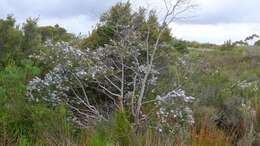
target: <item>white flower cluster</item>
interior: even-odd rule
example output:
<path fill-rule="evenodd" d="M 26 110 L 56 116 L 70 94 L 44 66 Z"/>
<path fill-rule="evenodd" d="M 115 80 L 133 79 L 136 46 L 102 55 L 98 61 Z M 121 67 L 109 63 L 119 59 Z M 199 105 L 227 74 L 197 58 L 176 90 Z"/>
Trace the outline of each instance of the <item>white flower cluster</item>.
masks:
<path fill-rule="evenodd" d="M 196 99 L 195 98 L 191 96 L 186 96 L 185 91 L 181 89 L 171 91 L 164 96 L 157 96 L 156 99 L 156 105 L 158 109 L 159 110 L 155 113 L 159 121 L 158 129 L 161 131 L 166 130 L 174 134 L 177 130 L 185 125 L 193 125 L 195 122 L 193 117 L 193 113 L 190 107 L 192 102 Z"/>
<path fill-rule="evenodd" d="M 162 97 L 158 95 L 156 98 L 157 101 L 162 102 L 168 102 L 168 100 L 172 100 L 172 98 L 178 98 L 176 97 L 182 98 L 184 102 L 189 103 L 193 102 L 193 101 L 195 98 L 191 96 L 187 96 L 185 95 L 185 91 L 181 89 L 176 89 L 178 90 L 174 90 L 168 93 L 164 96 L 162 96 Z"/>
<path fill-rule="evenodd" d="M 238 87 L 241 87 L 239 88 L 244 89 L 251 88 L 255 91 L 259 90 L 260 82 L 260 81 L 256 80 L 257 81 L 250 81 L 252 82 L 245 80 L 243 81 L 242 81 L 238 83 Z"/>
<path fill-rule="evenodd" d="M 148 84 L 152 85 L 156 85 L 158 78 L 159 74 L 160 74 L 158 70 L 156 70 L 154 65 L 152 66 L 151 67 L 150 73 L 151 75 L 149 81 L 148 79 Z M 149 65 L 140 65 L 138 69 L 140 75 L 141 74 L 146 74 L 144 73 L 148 72 L 149 69 Z"/>
<path fill-rule="evenodd" d="M 43 48 L 38 52 L 35 54 L 30 56 L 30 58 L 36 59 L 38 61 L 42 61 L 40 62 L 44 63 L 48 65 L 50 64 L 54 64 L 56 65 L 60 63 L 61 64 L 66 64 L 71 66 L 76 62 L 81 63 L 87 61 L 88 59 L 89 54 L 88 54 L 87 50 L 84 50 L 84 51 L 73 47 L 68 44 L 70 43 L 63 42 L 59 42 L 55 44 L 54 44 L 50 41 L 46 41 L 45 44 L 44 48 Z"/>
<path fill-rule="evenodd" d="M 53 105 L 55 105 L 61 102 L 61 98 L 63 97 L 63 98 L 67 97 L 67 93 L 69 89 L 69 86 L 65 86 L 67 85 L 63 83 L 66 81 L 68 81 L 68 78 L 65 74 L 64 76 L 65 73 L 61 65 L 57 65 L 52 71 L 47 74 L 46 75 L 44 79 L 40 79 L 39 77 L 35 77 L 34 79 L 30 81 L 27 87 L 27 95 L 30 99 L 31 100 L 37 101 L 37 102 L 42 99 Z"/>

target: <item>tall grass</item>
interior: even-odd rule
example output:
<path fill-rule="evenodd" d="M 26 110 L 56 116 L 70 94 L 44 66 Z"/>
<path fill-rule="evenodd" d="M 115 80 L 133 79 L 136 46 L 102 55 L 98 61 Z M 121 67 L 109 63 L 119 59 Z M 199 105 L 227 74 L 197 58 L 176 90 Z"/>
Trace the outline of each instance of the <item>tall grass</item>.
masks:
<path fill-rule="evenodd" d="M 192 131 L 192 141 L 191 145 L 194 146 L 230 146 L 232 145 L 229 137 L 221 130 L 215 127 L 216 126 L 209 121 L 209 116 L 206 114 L 203 119 L 203 120 L 202 124 L 201 124 L 199 129 L 195 128 Z"/>

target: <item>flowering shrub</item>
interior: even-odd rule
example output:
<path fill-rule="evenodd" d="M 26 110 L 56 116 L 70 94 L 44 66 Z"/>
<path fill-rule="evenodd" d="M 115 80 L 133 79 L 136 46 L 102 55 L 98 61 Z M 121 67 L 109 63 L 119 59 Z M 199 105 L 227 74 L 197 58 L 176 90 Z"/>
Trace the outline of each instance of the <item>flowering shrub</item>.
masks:
<path fill-rule="evenodd" d="M 66 104 L 71 111 L 73 112 L 73 116 L 72 120 L 76 122 L 80 126 L 86 126 L 91 120 L 95 120 L 103 118 L 99 110 L 92 104 L 94 103 L 90 101 L 89 94 L 86 93 L 87 83 L 94 80 L 97 74 L 105 70 L 100 66 L 98 68 L 98 64 L 94 65 L 94 59 L 97 61 L 99 56 L 93 55 L 97 52 L 91 52 L 88 50 L 82 50 L 75 48 L 71 47 L 68 43 L 62 42 L 55 44 L 50 43 L 52 42 L 47 42 L 45 50 L 38 53 L 41 55 L 35 55 L 31 57 L 49 65 L 54 66 L 54 68 L 47 73 L 43 79 L 36 77 L 28 83 L 28 87 L 27 94 L 31 100 L 38 102 L 39 101 L 44 101 L 53 106 L 60 104 Z"/>
<path fill-rule="evenodd" d="M 44 101 L 53 106 L 64 104 L 73 112 L 72 119 L 78 125 L 84 127 L 88 125 L 91 121 L 96 120 L 107 119 L 112 111 L 118 108 L 122 109 L 127 106 L 131 111 L 133 116 L 136 116 L 138 100 L 138 96 L 140 96 L 144 86 L 156 86 L 157 80 L 160 73 L 156 69 L 156 65 L 147 63 L 146 58 L 144 46 L 142 40 L 140 43 L 139 34 L 130 28 L 126 28 L 121 32 L 117 33 L 122 40 L 118 42 L 111 40 L 111 45 L 107 45 L 103 48 L 99 48 L 95 50 L 87 49 L 83 50 L 72 47 L 67 43 L 63 42 L 53 44 L 50 42 L 46 42 L 46 49 L 31 57 L 54 67 L 46 74 L 43 79 L 36 77 L 29 82 L 27 94 L 33 102 Z M 157 116 L 160 122 L 159 129 L 166 129 L 174 134 L 176 129 L 184 124 L 192 124 L 194 121 L 192 115 L 192 111 L 189 106 L 195 98 L 185 95 L 184 91 L 179 89 L 170 92 L 164 96 L 157 96 L 156 101 L 156 108 L 158 108 Z M 101 95 L 101 100 L 96 98 L 97 95 Z"/>
<path fill-rule="evenodd" d="M 72 47 L 68 43 L 62 42 L 53 45 L 50 41 L 47 41 L 44 50 L 39 51 L 39 53 L 31 56 L 33 58 L 43 63 L 53 67 L 44 77 L 43 79 L 36 77 L 29 82 L 27 94 L 32 101 L 44 101 L 53 106 L 60 104 L 66 104 L 73 114 L 72 119 L 79 125 L 85 127 L 91 120 L 104 119 L 117 107 L 120 108 L 124 108 L 124 106 L 131 106 L 133 115 L 135 111 L 137 99 L 135 97 L 141 90 L 141 86 L 143 83 L 143 79 L 148 71 L 147 82 L 145 85 L 155 85 L 159 73 L 153 65 L 143 63 L 143 54 L 142 43 L 139 43 L 139 36 L 131 29 L 126 29 L 117 34 L 122 38 L 122 41 L 118 42 L 111 40 L 112 45 L 106 45 L 105 48 L 99 48 L 95 50 L 86 49 L 84 50 Z M 101 95 L 101 100 L 95 98 L 96 95 Z"/>
<path fill-rule="evenodd" d="M 194 123 L 193 112 L 190 107 L 191 103 L 196 99 L 194 97 L 186 95 L 184 90 L 180 89 L 178 89 L 170 92 L 163 96 L 157 96 L 156 101 L 156 108 L 157 106 L 158 110 L 156 113 L 157 117 L 159 121 L 158 130 L 161 132 L 165 131 L 174 134 L 179 130 L 186 125 L 193 125 Z"/>

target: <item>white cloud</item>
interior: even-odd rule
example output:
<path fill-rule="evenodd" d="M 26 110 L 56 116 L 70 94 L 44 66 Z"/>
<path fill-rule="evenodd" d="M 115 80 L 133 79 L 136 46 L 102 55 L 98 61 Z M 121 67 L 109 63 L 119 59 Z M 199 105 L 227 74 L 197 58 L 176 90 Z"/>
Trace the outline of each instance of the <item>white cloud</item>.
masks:
<path fill-rule="evenodd" d="M 20 1 L 14 0 L 0 0 L 0 7 L 3 11 L 0 15 L 2 15 L 6 13 L 13 13 L 16 15 L 21 15 L 29 17 L 29 16 L 34 15 L 40 15 L 46 17 L 69 17 L 81 15 L 87 15 L 90 17 L 96 18 L 102 13 L 110 7 L 116 2 L 119 0 L 107 0 L 109 1 L 101 0 L 48 0 L 18 0 Z"/>
<path fill-rule="evenodd" d="M 196 12 L 195 11 L 196 16 L 192 21 L 191 19 L 191 23 L 203 24 L 207 24 L 228 23 L 260 23 L 260 19 L 259 10 L 260 1 L 258 0 L 194 0 L 194 2 L 198 4 L 198 8 Z"/>
<path fill-rule="evenodd" d="M 46 18 L 40 19 L 39 23 L 41 26 L 50 25 L 61 24 L 63 28 L 64 27 L 70 32 L 72 32 L 76 34 L 82 33 L 85 34 L 89 33 L 89 31 L 91 31 L 97 22 L 97 20 L 91 19 L 92 18 L 84 15 L 80 15 L 78 16 L 73 17 L 59 18 Z"/>
<path fill-rule="evenodd" d="M 227 24 L 224 23 L 220 24 L 181 24 L 171 25 L 172 31 L 173 36 L 175 36 L 182 39 L 189 40 L 194 40 L 207 43 L 208 42 L 219 44 L 221 44 L 225 41 L 230 39 L 233 41 L 241 40 L 248 36 L 257 33 L 255 34 L 260 34 L 260 23 L 231 23 Z"/>
<path fill-rule="evenodd" d="M 251 34 L 256 33 L 260 35 L 260 19 L 259 10 L 260 0 L 193 0 L 198 6 L 198 8 L 192 12 L 195 17 L 183 22 L 179 22 L 172 27 L 173 31 L 173 35 L 183 39 L 200 41 L 201 42 L 208 42 L 221 43 L 228 39 L 239 40 Z M 110 7 L 118 1 L 128 1 L 126 0 L 75 0 L 71 1 L 67 0 L 0 0 L 0 18 L 4 17 L 8 14 L 14 14 L 19 24 L 20 23 L 24 22 L 27 17 L 40 17 L 39 25 L 51 25 L 58 24 L 77 34 L 80 32 L 87 34 L 92 28 L 98 20 L 99 16 Z M 131 0 L 135 9 L 141 6 L 147 7 L 150 9 L 156 9 L 159 13 L 164 10 L 159 8 L 163 7 L 162 0 Z"/>

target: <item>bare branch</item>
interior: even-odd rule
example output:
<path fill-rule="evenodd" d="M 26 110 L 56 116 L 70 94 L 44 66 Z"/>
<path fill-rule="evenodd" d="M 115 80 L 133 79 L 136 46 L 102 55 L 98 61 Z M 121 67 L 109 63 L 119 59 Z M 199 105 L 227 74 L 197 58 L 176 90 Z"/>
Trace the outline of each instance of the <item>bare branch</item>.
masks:
<path fill-rule="evenodd" d="M 121 91 L 121 89 L 111 80 L 105 75 L 105 79 L 109 81 L 118 91 Z"/>
<path fill-rule="evenodd" d="M 120 95 L 112 92 L 105 87 L 100 84 L 99 85 L 100 87 L 112 95 L 116 97 L 120 97 Z"/>

